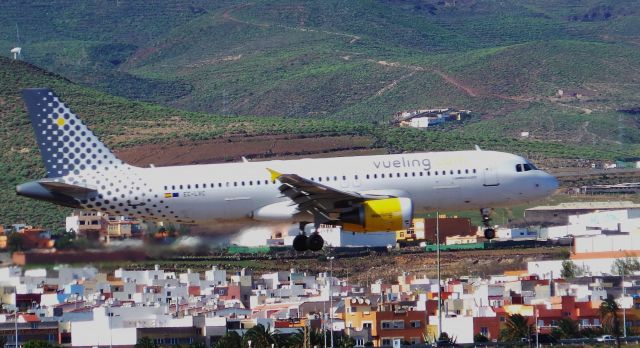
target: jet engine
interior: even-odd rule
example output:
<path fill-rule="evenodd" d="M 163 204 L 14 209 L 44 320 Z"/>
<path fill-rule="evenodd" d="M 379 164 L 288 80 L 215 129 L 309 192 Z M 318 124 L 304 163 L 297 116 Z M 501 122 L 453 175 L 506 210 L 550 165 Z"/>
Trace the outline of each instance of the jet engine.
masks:
<path fill-rule="evenodd" d="M 348 231 L 357 232 L 392 231 L 410 228 L 413 216 L 413 208 L 412 201 L 408 198 L 400 198 L 389 198 L 377 200 L 369 200 L 365 201 L 350 211 L 339 214 L 339 219 L 342 223 L 343 228 Z"/>

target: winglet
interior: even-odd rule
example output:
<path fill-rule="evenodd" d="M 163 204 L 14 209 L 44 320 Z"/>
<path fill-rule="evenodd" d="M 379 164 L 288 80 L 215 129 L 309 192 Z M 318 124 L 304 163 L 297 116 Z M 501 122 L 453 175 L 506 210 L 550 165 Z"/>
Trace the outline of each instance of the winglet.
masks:
<path fill-rule="evenodd" d="M 274 181 L 278 179 L 282 174 L 283 173 L 281 173 L 269 168 L 267 168 L 271 175 L 271 180 Z"/>

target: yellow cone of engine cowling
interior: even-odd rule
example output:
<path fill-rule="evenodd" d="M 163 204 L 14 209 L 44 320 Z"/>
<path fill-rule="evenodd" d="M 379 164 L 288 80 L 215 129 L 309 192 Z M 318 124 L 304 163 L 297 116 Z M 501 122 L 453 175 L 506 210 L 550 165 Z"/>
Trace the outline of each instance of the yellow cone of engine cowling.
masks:
<path fill-rule="evenodd" d="M 348 231 L 357 232 L 395 231 L 408 228 L 407 222 L 403 217 L 403 207 L 399 198 L 387 198 L 389 199 L 372 200 L 366 201 L 362 203 L 364 221 L 362 221 L 362 225 L 350 223 L 343 223 L 343 229 Z M 410 218 L 408 224 L 410 224 Z"/>

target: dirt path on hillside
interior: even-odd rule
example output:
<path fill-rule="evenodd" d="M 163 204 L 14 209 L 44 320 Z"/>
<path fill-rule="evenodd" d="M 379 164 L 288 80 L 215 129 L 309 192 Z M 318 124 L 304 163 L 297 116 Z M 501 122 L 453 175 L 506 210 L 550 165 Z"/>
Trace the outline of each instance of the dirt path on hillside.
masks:
<path fill-rule="evenodd" d="M 312 29 L 300 27 L 294 27 L 282 25 L 272 25 L 275 27 L 283 28 L 285 29 L 303 32 L 309 32 L 322 33 L 330 35 L 345 37 L 351 39 L 349 42 L 350 44 L 360 40 L 360 36 L 344 33 L 322 30 Z M 266 28 L 272 26 L 268 24 L 262 24 L 245 21 L 233 16 L 232 13 L 233 11 L 241 9 L 246 8 L 253 5 L 252 3 L 247 3 L 245 4 L 237 5 L 229 8 L 223 12 L 222 17 L 225 19 L 239 23 Z M 300 23 L 304 25 L 304 22 Z"/>
<path fill-rule="evenodd" d="M 539 98 L 528 96 L 513 96 L 495 93 L 486 93 L 479 89 L 472 87 L 463 81 L 448 74 L 434 67 L 430 68 L 412 65 L 403 64 L 398 62 L 391 62 L 369 58 L 362 58 L 367 61 L 389 67 L 394 67 L 411 70 L 409 73 L 391 81 L 381 89 L 376 92 L 374 96 L 380 96 L 394 89 L 400 81 L 410 78 L 418 72 L 426 71 L 438 75 L 445 82 L 460 90 L 470 97 L 493 97 L 504 100 L 518 102 L 531 102 L 539 99 Z M 362 38 L 356 35 L 345 33 L 291 26 L 262 24 L 245 21 L 233 16 L 231 12 L 254 5 L 251 2 L 239 5 L 233 6 L 225 10 L 222 15 L 224 19 L 240 23 L 264 28 L 271 27 L 276 27 L 303 32 L 321 33 L 350 38 L 349 44 L 356 42 Z"/>

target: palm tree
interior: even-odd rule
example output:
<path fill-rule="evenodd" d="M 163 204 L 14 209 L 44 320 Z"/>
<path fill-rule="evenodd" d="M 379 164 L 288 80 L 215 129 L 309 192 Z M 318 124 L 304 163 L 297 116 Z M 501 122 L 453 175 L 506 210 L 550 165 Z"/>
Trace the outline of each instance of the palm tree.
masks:
<path fill-rule="evenodd" d="M 247 342 L 251 339 L 251 348 L 270 348 L 271 344 L 275 344 L 277 343 L 274 336 L 270 331 L 270 326 L 265 327 L 263 324 L 258 324 L 247 331 L 243 337 L 243 341 Z"/>
<path fill-rule="evenodd" d="M 557 327 L 554 331 L 554 336 L 564 339 L 571 338 L 576 338 L 580 336 L 580 330 L 578 322 L 569 318 L 562 318 L 559 322 Z"/>
<path fill-rule="evenodd" d="M 528 323 L 528 319 L 520 314 L 512 314 L 514 315 L 509 315 L 506 321 L 506 327 L 502 330 L 501 335 L 501 341 L 506 342 L 515 342 L 519 341 L 523 338 L 529 339 L 530 335 L 532 331 L 532 325 Z"/>
<path fill-rule="evenodd" d="M 216 348 L 243 348 L 243 338 L 235 331 L 229 331 L 219 340 L 217 342 L 214 346 Z"/>
<path fill-rule="evenodd" d="M 158 345 L 152 340 L 148 337 L 143 337 L 139 339 L 135 345 L 135 348 L 158 348 Z"/>
<path fill-rule="evenodd" d="M 305 329 L 301 328 L 296 333 L 291 336 L 287 342 L 287 347 L 296 348 L 300 348 L 308 346 L 310 347 L 319 346 L 317 347 L 323 346 L 324 342 L 324 335 L 322 331 L 317 329 L 308 330 L 306 338 L 308 343 L 309 344 L 305 345 Z"/>
<path fill-rule="evenodd" d="M 599 311 L 600 315 L 603 325 L 612 335 L 616 337 L 617 347 L 620 347 L 620 342 L 621 330 L 620 319 L 618 313 L 620 309 L 616 301 L 610 296 L 600 304 Z"/>
<path fill-rule="evenodd" d="M 343 334 L 339 339 L 336 345 L 336 347 L 341 348 L 352 348 L 354 347 L 356 342 L 353 338 L 346 334 Z"/>

